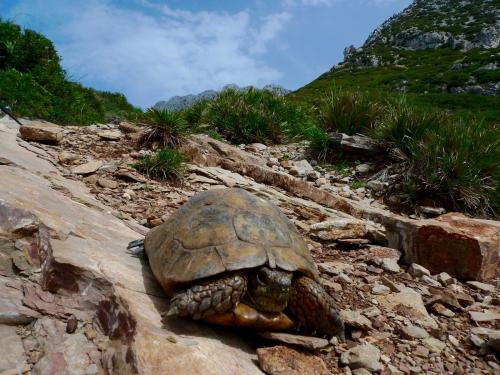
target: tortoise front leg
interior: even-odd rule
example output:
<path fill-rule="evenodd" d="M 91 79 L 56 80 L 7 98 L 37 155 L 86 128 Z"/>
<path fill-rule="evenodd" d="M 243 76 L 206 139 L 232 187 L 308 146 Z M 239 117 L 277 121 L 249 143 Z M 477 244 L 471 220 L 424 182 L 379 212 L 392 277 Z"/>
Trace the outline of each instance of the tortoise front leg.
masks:
<path fill-rule="evenodd" d="M 343 339 L 344 337 L 344 324 L 338 312 L 335 302 L 331 296 L 326 292 L 322 286 L 309 277 L 303 276 L 297 276 L 293 281 L 291 293 L 288 306 L 295 320 L 302 326 L 310 330 L 328 334 L 332 336 L 336 335 Z"/>
<path fill-rule="evenodd" d="M 206 318 L 211 315 L 225 313 L 234 310 L 246 292 L 247 288 L 247 277 L 245 273 L 234 273 L 230 274 L 225 274 L 206 282 L 192 286 L 175 294 L 170 301 L 169 311 L 164 314 L 168 317 L 177 316 L 190 316 L 194 319 Z"/>

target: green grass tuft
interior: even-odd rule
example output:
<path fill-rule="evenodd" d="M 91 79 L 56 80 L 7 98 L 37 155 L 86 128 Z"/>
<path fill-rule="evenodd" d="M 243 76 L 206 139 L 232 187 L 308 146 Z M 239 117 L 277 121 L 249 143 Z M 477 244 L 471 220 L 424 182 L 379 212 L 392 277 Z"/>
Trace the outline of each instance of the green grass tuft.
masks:
<path fill-rule="evenodd" d="M 142 158 L 139 162 L 133 165 L 134 168 L 140 172 L 145 174 L 149 177 L 164 179 L 175 179 L 179 180 L 183 178 L 186 173 L 186 169 L 184 156 L 179 151 L 171 149 L 161 149 L 151 156 L 147 155 Z"/>
<path fill-rule="evenodd" d="M 165 109 L 161 110 L 153 108 L 149 108 L 143 117 L 146 124 L 145 130 L 139 141 L 143 146 L 150 147 L 170 148 L 179 146 L 192 131 L 182 112 L 172 112 Z"/>

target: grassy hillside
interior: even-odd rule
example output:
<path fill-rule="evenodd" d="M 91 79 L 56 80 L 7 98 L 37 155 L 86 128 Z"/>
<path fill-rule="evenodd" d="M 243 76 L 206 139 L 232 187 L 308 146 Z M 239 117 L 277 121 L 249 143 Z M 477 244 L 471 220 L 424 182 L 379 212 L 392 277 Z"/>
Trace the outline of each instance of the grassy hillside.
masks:
<path fill-rule="evenodd" d="M 461 115 L 470 114 L 486 118 L 488 122 L 498 121 L 500 104 L 500 73 L 497 63 L 500 52 L 498 45 L 499 25 L 497 21 L 500 16 L 498 2 L 483 0 L 454 1 L 450 0 L 417 0 L 404 11 L 388 20 L 372 34 L 361 48 L 347 47 L 344 61 L 306 86 L 289 95 L 289 99 L 314 104 L 334 86 L 371 92 L 375 95 L 391 95 L 405 93 L 409 102 L 425 108 L 436 107 L 450 110 Z"/>
<path fill-rule="evenodd" d="M 51 41 L 40 34 L 28 29 L 24 29 L 11 22 L 0 20 L 0 104 L 11 107 L 14 113 L 20 116 L 45 119 L 56 123 L 82 125 L 98 122 L 103 122 L 109 119 L 117 117 L 126 118 L 133 117 L 141 111 L 131 105 L 122 94 L 96 91 L 85 87 L 78 83 L 69 81 L 65 72 L 60 65 L 60 59 Z"/>

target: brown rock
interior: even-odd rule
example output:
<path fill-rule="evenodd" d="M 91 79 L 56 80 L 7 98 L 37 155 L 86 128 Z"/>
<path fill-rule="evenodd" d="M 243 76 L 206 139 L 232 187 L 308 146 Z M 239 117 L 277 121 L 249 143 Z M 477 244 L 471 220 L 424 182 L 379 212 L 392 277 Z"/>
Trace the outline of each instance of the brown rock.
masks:
<path fill-rule="evenodd" d="M 66 326 L 66 332 L 70 334 L 75 332 L 78 326 L 78 321 L 76 317 L 75 316 L 71 316 L 68 320 Z"/>
<path fill-rule="evenodd" d="M 416 262 L 429 269 L 432 273 L 445 272 L 460 279 L 487 280 L 500 276 L 500 222 L 480 219 L 472 219 L 458 213 L 448 213 L 437 218 L 437 225 L 431 224 L 422 226 L 417 230 L 415 238 L 416 251 Z"/>
<path fill-rule="evenodd" d="M 286 346 L 274 346 L 276 347 L 261 348 L 257 349 L 257 355 L 259 364 L 263 371 L 270 375 L 327 375 L 329 372 L 325 364 L 321 358 L 312 354 L 303 352 Z"/>
<path fill-rule="evenodd" d="M 84 164 L 79 165 L 71 169 L 72 173 L 80 175 L 86 175 L 94 173 L 103 165 L 103 161 L 92 161 Z"/>
<path fill-rule="evenodd" d="M 299 335 L 286 333 L 276 332 L 260 332 L 259 335 L 265 338 L 272 340 L 280 341 L 284 343 L 300 346 L 306 349 L 313 350 L 319 349 L 328 346 L 329 342 L 325 339 L 317 337 Z"/>
<path fill-rule="evenodd" d="M 113 180 L 102 177 L 98 179 L 97 184 L 102 187 L 104 188 L 115 189 L 119 186 L 118 182 L 117 182 Z"/>
<path fill-rule="evenodd" d="M 121 122 L 118 127 L 122 132 L 126 134 L 135 133 L 139 133 L 141 130 L 141 128 L 135 125 L 128 122 Z"/>
<path fill-rule="evenodd" d="M 70 163 L 79 159 L 79 156 L 73 153 L 66 151 L 62 151 L 58 156 L 59 161 L 63 164 L 65 164 Z"/>
<path fill-rule="evenodd" d="M 359 220 L 352 218 L 347 218 L 339 217 L 338 219 L 321 222 L 310 226 L 310 232 L 312 236 L 327 241 L 334 241 L 339 239 L 354 238 L 359 238 L 365 236 L 367 233 L 367 229 L 364 221 Z"/>
<path fill-rule="evenodd" d="M 119 140 L 122 136 L 122 134 L 120 132 L 112 130 L 104 130 L 97 133 L 100 139 L 110 141 L 115 141 Z"/>
<path fill-rule="evenodd" d="M 35 121 L 28 124 L 24 125 L 19 128 L 20 133 L 22 138 L 27 141 L 32 141 L 36 142 L 58 144 L 62 141 L 64 132 L 62 128 L 54 124 L 46 122 L 41 122 Z"/>

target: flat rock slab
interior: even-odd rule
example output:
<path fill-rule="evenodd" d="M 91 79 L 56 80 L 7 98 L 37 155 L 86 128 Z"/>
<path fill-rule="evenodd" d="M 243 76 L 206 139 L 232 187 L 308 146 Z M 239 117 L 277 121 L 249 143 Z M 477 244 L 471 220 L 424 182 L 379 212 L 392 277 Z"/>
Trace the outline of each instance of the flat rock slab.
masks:
<path fill-rule="evenodd" d="M 257 349 L 258 362 L 263 371 L 270 375 L 323 375 L 330 374 L 324 362 L 321 358 L 310 353 L 308 353 L 284 346 L 274 346 L 276 347 L 261 348 Z"/>
<path fill-rule="evenodd" d="M 76 166 L 71 169 L 72 173 L 80 175 L 86 175 L 94 173 L 101 167 L 102 167 L 103 163 L 102 161 L 92 161 L 87 163 Z"/>
<path fill-rule="evenodd" d="M 50 243 L 52 254 L 48 263 L 43 269 L 44 277 L 52 283 L 52 291 L 62 288 L 76 298 L 88 299 L 86 306 L 95 306 L 95 316 L 105 334 L 110 337 L 110 345 L 102 354 L 107 360 L 107 372 L 112 373 L 130 373 L 153 374 L 167 373 L 211 375 L 254 374 L 263 373 L 254 362 L 255 352 L 241 337 L 224 329 L 181 319 L 162 321 L 161 312 L 167 310 L 167 300 L 147 265 L 126 252 L 128 242 L 142 237 L 110 213 L 109 207 L 105 207 L 91 196 L 83 183 L 65 178 L 49 163 L 20 147 L 15 140 L 16 128 L 14 132 L 0 135 L 0 155 L 11 160 L 17 159 L 25 169 L 6 165 L 1 166 L 0 193 L 1 201 L 0 210 L 8 215 L 13 208 L 28 211 L 47 227 L 51 234 Z M 54 184 L 65 187 L 66 193 L 53 189 Z M 73 345 L 74 350 L 78 353 L 78 345 Z"/>
<path fill-rule="evenodd" d="M 19 130 L 21 136 L 24 140 L 37 142 L 57 144 L 61 142 L 63 138 L 64 132 L 62 128 L 54 124 L 45 122 L 37 122 L 35 121 L 28 124 L 21 126 Z"/>
<path fill-rule="evenodd" d="M 100 139 L 110 141 L 115 141 L 119 140 L 122 136 L 121 132 L 120 131 L 108 130 L 102 130 L 104 131 L 100 131 L 97 133 Z"/>
<path fill-rule="evenodd" d="M 24 297 L 21 283 L 15 280 L 10 279 L 6 277 L 0 276 L 0 324 L 13 325 L 22 325 L 27 324 L 39 316 L 37 312 L 30 309 L 23 305 L 23 299 Z"/>
<path fill-rule="evenodd" d="M 478 312 L 474 311 L 469 311 L 470 316 L 473 321 L 478 322 L 492 322 L 498 320 L 500 320 L 500 313 L 495 311 Z"/>
<path fill-rule="evenodd" d="M 297 345 L 310 350 L 314 350 L 323 348 L 329 345 L 329 341 L 325 339 L 316 337 L 299 335 L 277 332 L 260 332 L 259 335 L 265 338 L 278 341 L 289 344 Z"/>

